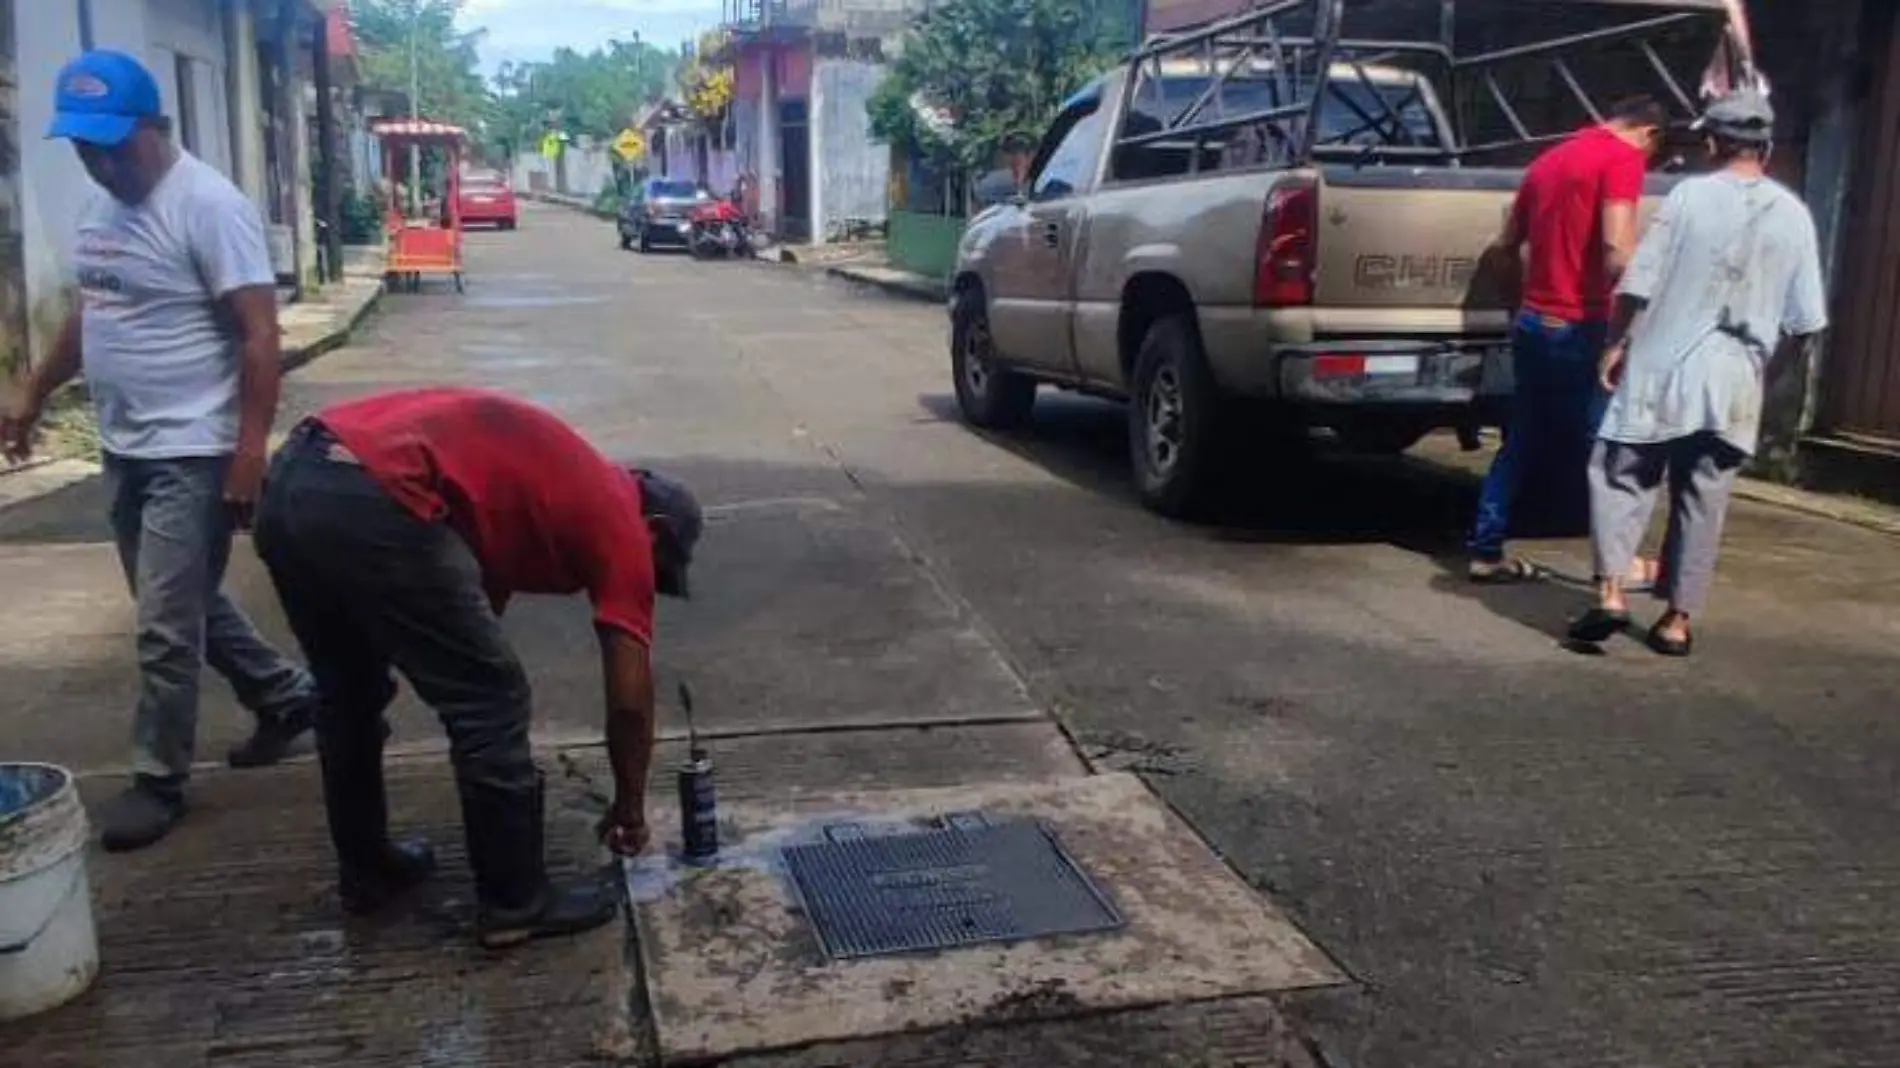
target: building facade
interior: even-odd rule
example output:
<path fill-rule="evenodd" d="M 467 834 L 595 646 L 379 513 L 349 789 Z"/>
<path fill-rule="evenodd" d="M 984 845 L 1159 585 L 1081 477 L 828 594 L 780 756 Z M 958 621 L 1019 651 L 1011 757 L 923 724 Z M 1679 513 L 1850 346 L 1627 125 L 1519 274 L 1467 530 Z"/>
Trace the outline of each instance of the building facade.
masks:
<path fill-rule="evenodd" d="M 15 154 L 11 195 L 16 217 L 10 225 L 19 250 L 8 270 L 24 306 L 24 347 L 29 357 L 49 343 L 70 306 L 70 265 L 78 218 L 95 190 L 70 146 L 41 136 L 52 120 L 57 72 L 67 61 L 89 47 L 117 49 L 139 57 L 154 74 L 178 144 L 229 176 L 256 202 L 270 225 L 273 261 L 283 282 L 293 290 L 317 283 L 316 205 L 310 176 L 321 145 L 312 145 L 309 116 L 317 109 L 312 79 L 328 41 L 326 20 L 342 0 L 14 0 L 0 11 L 13 44 L 8 127 Z M 0 231 L 0 256 L 5 256 L 4 233 Z"/>
<path fill-rule="evenodd" d="M 732 115 L 737 165 L 746 182 L 754 215 L 782 239 L 820 244 L 883 225 L 888 213 L 891 166 L 890 150 L 872 138 L 866 105 L 884 75 L 886 57 L 897 54 L 912 19 L 926 6 L 923 0 L 728 0 L 726 13 L 734 75 Z"/>

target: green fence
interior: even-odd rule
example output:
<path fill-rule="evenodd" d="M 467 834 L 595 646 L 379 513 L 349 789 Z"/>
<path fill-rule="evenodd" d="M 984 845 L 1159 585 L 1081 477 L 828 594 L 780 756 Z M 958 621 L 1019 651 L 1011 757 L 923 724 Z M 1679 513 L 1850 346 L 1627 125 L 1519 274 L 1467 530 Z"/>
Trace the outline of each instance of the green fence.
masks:
<path fill-rule="evenodd" d="M 889 216 L 888 241 L 888 254 L 893 266 L 924 276 L 940 279 L 948 278 L 955 265 L 956 252 L 966 221 L 961 217 L 894 211 Z"/>

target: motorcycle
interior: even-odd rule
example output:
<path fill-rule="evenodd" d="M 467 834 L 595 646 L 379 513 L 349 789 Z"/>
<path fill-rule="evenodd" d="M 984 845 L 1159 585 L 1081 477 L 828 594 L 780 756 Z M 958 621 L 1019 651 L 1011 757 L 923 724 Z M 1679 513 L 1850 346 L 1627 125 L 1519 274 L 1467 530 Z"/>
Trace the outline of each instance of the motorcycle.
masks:
<path fill-rule="evenodd" d="M 745 216 L 738 206 L 728 200 L 720 199 L 695 208 L 690 214 L 689 251 L 696 258 L 754 258 L 755 252 Z"/>

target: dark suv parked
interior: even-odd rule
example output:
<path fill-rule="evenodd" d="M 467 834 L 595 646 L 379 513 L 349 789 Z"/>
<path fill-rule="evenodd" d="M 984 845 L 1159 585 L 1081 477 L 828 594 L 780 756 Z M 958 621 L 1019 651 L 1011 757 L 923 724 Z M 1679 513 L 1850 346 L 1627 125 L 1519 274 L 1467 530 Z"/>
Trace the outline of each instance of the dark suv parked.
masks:
<path fill-rule="evenodd" d="M 690 230 L 689 217 L 692 209 L 711 199 L 692 182 L 678 179 L 653 178 L 640 183 L 622 207 L 617 224 L 620 246 L 624 250 L 636 248 L 644 254 L 657 246 L 687 247 Z"/>

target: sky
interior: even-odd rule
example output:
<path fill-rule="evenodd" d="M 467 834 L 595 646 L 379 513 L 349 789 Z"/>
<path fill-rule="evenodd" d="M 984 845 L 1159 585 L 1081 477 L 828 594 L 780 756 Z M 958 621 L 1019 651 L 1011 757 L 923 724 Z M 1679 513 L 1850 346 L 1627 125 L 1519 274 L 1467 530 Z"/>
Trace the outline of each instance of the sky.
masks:
<path fill-rule="evenodd" d="M 637 31 L 643 40 L 671 48 L 718 24 L 720 16 L 720 0 L 465 0 L 460 23 L 466 28 L 485 28 L 488 32 L 482 48 L 483 72 L 491 74 L 505 61 L 546 60 L 557 47 L 568 46 L 585 52 L 613 38 L 630 39 Z"/>

